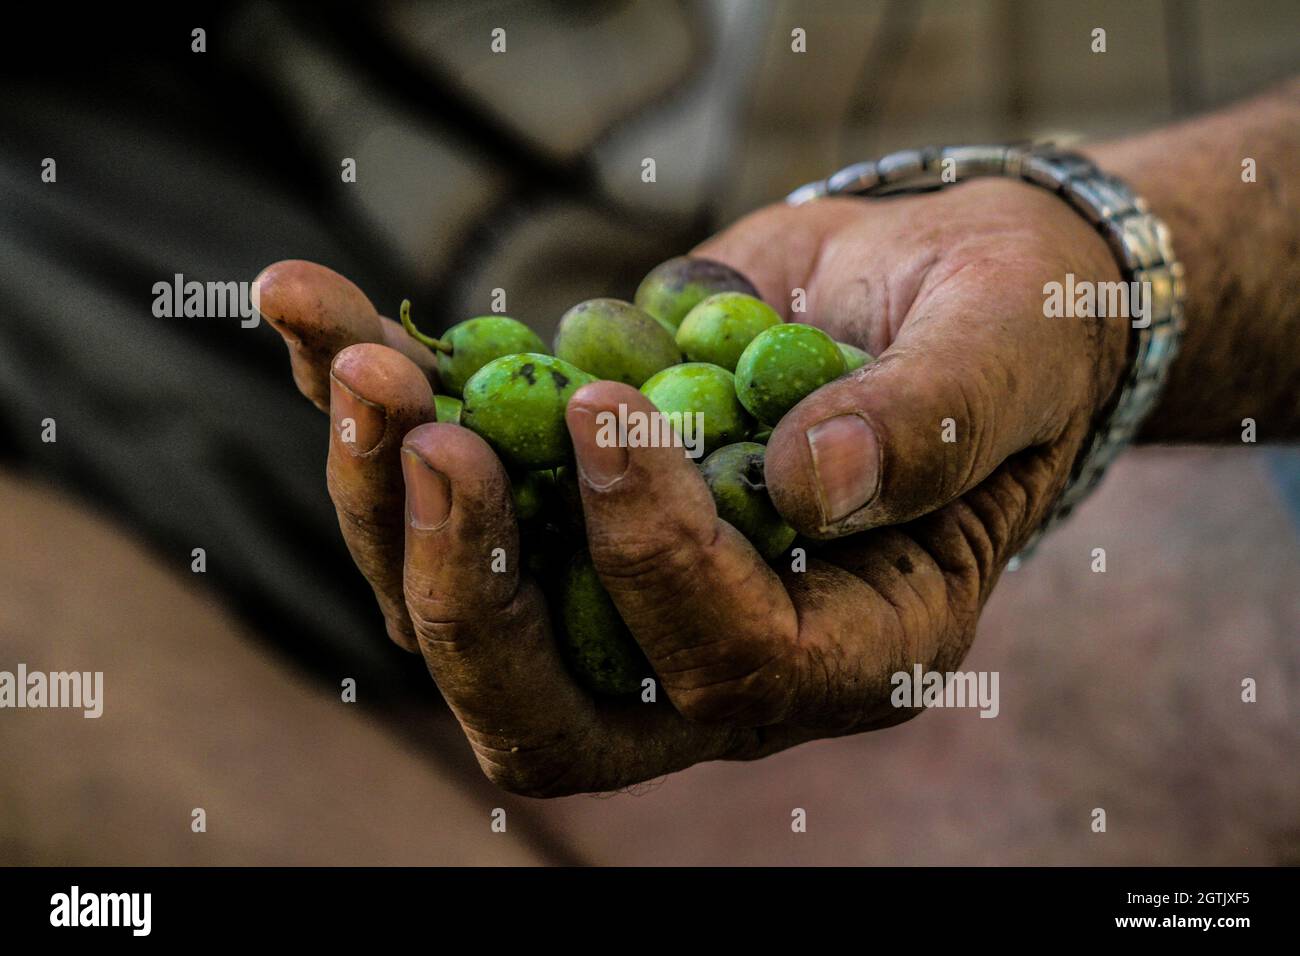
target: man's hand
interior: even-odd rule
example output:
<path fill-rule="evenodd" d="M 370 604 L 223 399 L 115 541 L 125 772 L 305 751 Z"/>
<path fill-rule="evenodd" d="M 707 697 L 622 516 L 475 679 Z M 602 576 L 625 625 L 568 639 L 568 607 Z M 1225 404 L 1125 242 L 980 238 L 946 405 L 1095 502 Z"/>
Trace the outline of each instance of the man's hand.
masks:
<path fill-rule="evenodd" d="M 792 410 L 770 436 L 767 457 L 768 490 L 808 551 L 806 570 L 765 563 L 742 536 L 719 518 L 697 467 L 676 448 L 601 448 L 594 439 L 598 412 L 652 409 L 638 391 L 607 381 L 581 388 L 568 407 L 591 555 L 603 582 L 651 663 L 663 692 L 658 703 L 593 698 L 576 684 L 559 657 L 544 594 L 520 568 L 519 538 L 506 471 L 483 439 L 458 426 L 432 423 L 429 375 L 369 321 L 374 311 L 346 280 L 323 269 L 284 283 L 273 266 L 260 277 L 263 313 L 291 344 L 297 381 L 309 397 L 331 396 L 330 490 L 353 555 L 374 587 L 394 641 L 421 652 L 489 777 L 512 791 L 541 796 L 617 788 L 707 760 L 757 758 L 803 741 L 888 726 L 914 715 L 890 705 L 891 675 L 899 671 L 954 669 L 969 648 L 979 614 L 1004 565 L 1044 516 L 1061 489 L 1095 415 L 1116 388 L 1129 334 L 1124 320 L 1045 319 L 1043 285 L 1055 281 L 1118 281 L 1118 271 L 1103 240 L 1061 200 L 1023 184 L 990 180 L 935 194 L 882 201 L 836 200 L 760 210 L 695 251 L 740 269 L 786 318 L 810 322 L 879 356 L 879 361 L 821 389 Z M 365 440 L 344 441 L 344 418 L 356 423 Z M 790 314 L 796 288 L 804 290 L 807 312 Z M 506 573 L 490 569 L 496 548 L 506 550 Z"/>

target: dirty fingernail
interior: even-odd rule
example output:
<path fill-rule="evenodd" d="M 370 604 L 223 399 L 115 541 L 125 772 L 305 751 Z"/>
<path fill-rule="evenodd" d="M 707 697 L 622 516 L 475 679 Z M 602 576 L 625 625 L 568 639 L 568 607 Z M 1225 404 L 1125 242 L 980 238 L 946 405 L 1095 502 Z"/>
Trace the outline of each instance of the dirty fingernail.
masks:
<path fill-rule="evenodd" d="M 588 484 L 598 489 L 605 489 L 623 477 L 628 465 L 628 450 L 619 443 L 605 439 L 608 429 L 597 429 L 594 414 L 586 408 L 574 407 L 569 410 L 566 416 L 573 441 L 579 470 Z"/>
<path fill-rule="evenodd" d="M 331 373 L 330 378 L 330 396 L 331 424 L 339 441 L 354 455 L 363 455 L 374 449 L 382 439 L 386 426 L 386 413 L 383 407 L 361 398 Z"/>
<path fill-rule="evenodd" d="M 444 524 L 449 516 L 451 504 L 451 491 L 449 482 L 445 475 L 431 467 L 417 452 L 409 448 L 402 448 L 402 465 L 406 488 L 408 520 L 416 530 L 433 530 Z"/>
<path fill-rule="evenodd" d="M 824 421 L 810 428 L 806 434 L 810 450 L 824 524 L 829 525 L 841 520 L 864 506 L 876 497 L 880 482 L 880 450 L 874 431 L 864 419 L 854 414 L 844 414 Z"/>

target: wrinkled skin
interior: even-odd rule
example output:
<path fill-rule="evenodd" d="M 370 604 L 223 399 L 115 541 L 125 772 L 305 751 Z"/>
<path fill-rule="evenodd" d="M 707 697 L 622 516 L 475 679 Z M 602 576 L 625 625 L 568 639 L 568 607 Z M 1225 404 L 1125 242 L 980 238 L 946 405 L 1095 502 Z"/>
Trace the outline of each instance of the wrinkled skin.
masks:
<path fill-rule="evenodd" d="M 808 396 L 776 426 L 766 447 L 766 483 L 784 518 L 813 543 L 805 572 L 767 565 L 741 535 L 719 520 L 703 478 L 678 448 L 598 448 L 595 416 L 620 404 L 649 412 L 649 403 L 631 387 L 603 381 L 580 388 L 568 405 L 590 552 L 602 580 L 659 678 L 658 704 L 601 701 L 581 690 L 565 667 L 548 623 L 547 599 L 531 576 L 519 574 L 519 535 L 504 467 L 481 438 L 454 424 L 424 424 L 404 432 L 429 386 L 420 367 L 377 344 L 346 348 L 334 361 L 333 380 L 392 415 L 380 446 L 344 467 L 334 459 L 353 453 L 333 441 L 330 490 L 341 510 L 372 524 L 356 560 L 379 594 L 394 640 L 421 653 L 488 777 L 511 791 L 539 796 L 614 789 L 713 759 L 754 759 L 811 739 L 887 727 L 914 715 L 889 705 L 890 674 L 913 667 L 953 670 L 968 650 L 980 612 L 999 575 L 1062 488 L 1091 421 L 1116 388 L 1128 333 L 1121 320 L 1044 319 L 1042 286 L 1072 271 L 1078 280 L 1118 281 L 1118 271 L 1102 239 L 1060 200 L 1026 185 L 991 180 L 943 192 L 885 201 L 827 200 L 799 208 L 770 207 L 745 218 L 696 251 L 741 270 L 788 320 L 792 288 L 807 290 L 808 311 L 795 316 L 881 358 Z M 426 520 L 406 520 L 392 495 L 400 469 Z M 487 555 L 505 547 L 509 573 L 492 573 Z M 394 564 L 394 536 L 404 535 L 404 562 Z M 941 441 L 944 419 L 954 422 L 956 442 Z M 283 316 L 273 324 L 288 335 L 303 335 Z"/>

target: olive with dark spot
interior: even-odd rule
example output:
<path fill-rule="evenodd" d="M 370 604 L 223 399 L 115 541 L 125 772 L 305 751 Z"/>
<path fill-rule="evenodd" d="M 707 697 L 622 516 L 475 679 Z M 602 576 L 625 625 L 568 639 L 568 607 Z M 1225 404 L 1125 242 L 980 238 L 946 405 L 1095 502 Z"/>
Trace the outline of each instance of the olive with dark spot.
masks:
<path fill-rule="evenodd" d="M 581 303 L 568 310 L 561 319 L 553 344 L 555 354 L 600 379 L 622 382 L 638 388 L 652 375 L 681 361 L 681 354 L 670 332 L 638 306 L 612 298 L 598 298 Z"/>
<path fill-rule="evenodd" d="M 400 311 L 401 321 L 407 333 L 435 351 L 438 374 L 442 388 L 451 395 L 460 397 L 468 380 L 483 366 L 497 358 L 518 353 L 546 353 L 545 344 L 528 326 L 514 319 L 500 315 L 471 318 L 452 326 L 440 339 L 421 334 L 410 318 L 410 300 L 403 300 Z"/>
<path fill-rule="evenodd" d="M 581 386 L 595 381 L 590 375 L 556 357 L 530 352 L 495 359 L 476 372 L 465 385 L 461 423 L 486 439 L 509 465 L 530 470 L 552 468 L 563 464 L 573 456 L 564 416 L 568 401 Z M 565 380 L 564 385 L 551 373 L 556 372 Z"/>

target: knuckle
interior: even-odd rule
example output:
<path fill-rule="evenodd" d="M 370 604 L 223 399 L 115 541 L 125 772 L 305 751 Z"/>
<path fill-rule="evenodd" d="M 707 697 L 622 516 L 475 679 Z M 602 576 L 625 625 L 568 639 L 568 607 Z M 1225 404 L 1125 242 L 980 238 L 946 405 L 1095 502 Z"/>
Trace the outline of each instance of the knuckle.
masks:
<path fill-rule="evenodd" d="M 652 527 L 627 527 L 612 529 L 591 536 L 590 546 L 593 560 L 605 578 L 614 582 L 636 585 L 650 578 L 660 582 L 688 582 L 696 577 L 699 554 L 716 539 L 716 525 L 709 537 L 692 527 L 678 525 L 670 526 L 656 525 Z"/>
<path fill-rule="evenodd" d="M 469 629 L 465 623 L 450 619 L 449 610 L 431 599 L 414 601 L 408 595 L 407 608 L 413 632 L 419 647 L 428 655 L 448 653 L 455 655 L 463 653 L 470 642 Z"/>
<path fill-rule="evenodd" d="M 489 746 L 479 742 L 474 749 L 480 768 L 489 781 L 501 789 L 515 795 L 542 798 L 558 797 L 582 791 L 582 787 L 575 784 L 575 754 L 572 748 L 562 744 L 552 744 L 539 748 Z"/>
<path fill-rule="evenodd" d="M 361 486 L 338 477 L 332 468 L 327 470 L 326 477 L 327 491 L 344 529 L 371 535 L 396 531 L 400 535 L 403 530 L 402 510 L 390 490 L 367 486 Z"/>
<path fill-rule="evenodd" d="M 408 564 L 404 570 L 404 586 L 405 604 L 416 639 L 427 655 L 454 656 L 467 652 L 475 643 L 492 639 L 501 633 L 525 633 L 537 625 L 537 592 L 524 588 L 515 589 L 509 582 L 502 582 L 500 593 L 488 587 L 473 589 L 454 587 L 430 579 L 426 573 Z"/>
<path fill-rule="evenodd" d="M 702 686 L 676 687 L 666 686 L 675 707 L 684 718 L 697 723 L 752 727 L 778 723 L 789 716 L 796 684 L 788 664 L 789 654 L 781 654 L 741 674 Z"/>
<path fill-rule="evenodd" d="M 951 602 L 942 620 L 936 624 L 932 638 L 916 649 L 915 659 L 920 662 L 925 670 L 940 673 L 953 671 L 959 668 L 973 644 L 978 623 L 984 600 L 978 592 L 971 592 Z"/>
<path fill-rule="evenodd" d="M 395 534 L 400 538 L 403 529 L 400 520 L 395 520 L 374 502 L 360 502 L 353 499 L 338 498 L 333 502 L 344 534 L 360 535 L 370 538 L 386 538 Z"/>
<path fill-rule="evenodd" d="M 545 796 L 548 792 L 540 776 L 516 766 L 511 762 L 497 762 L 484 759 L 480 756 L 479 763 L 487 779 L 500 789 L 512 794 L 522 796 Z"/>

